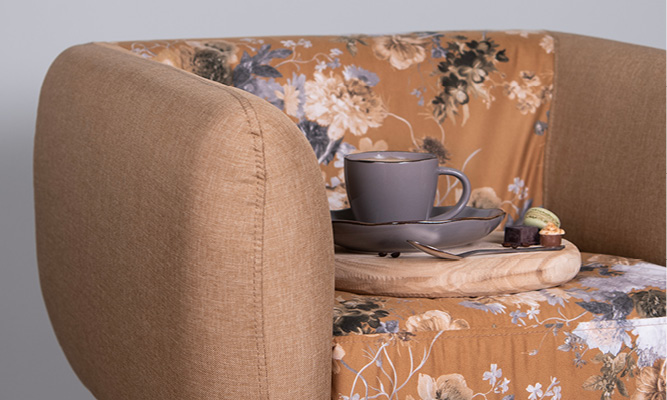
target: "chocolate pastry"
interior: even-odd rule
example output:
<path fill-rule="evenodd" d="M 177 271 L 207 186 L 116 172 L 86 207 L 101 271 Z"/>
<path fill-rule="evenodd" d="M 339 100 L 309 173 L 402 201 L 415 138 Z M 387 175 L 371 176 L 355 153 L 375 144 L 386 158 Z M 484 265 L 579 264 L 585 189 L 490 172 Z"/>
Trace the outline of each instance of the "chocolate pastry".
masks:
<path fill-rule="evenodd" d="M 505 226 L 505 232 L 503 246 L 516 248 L 520 246 L 524 247 L 528 247 L 532 245 L 536 245 L 540 243 L 539 228 L 531 226 L 519 225 L 513 226 Z"/>

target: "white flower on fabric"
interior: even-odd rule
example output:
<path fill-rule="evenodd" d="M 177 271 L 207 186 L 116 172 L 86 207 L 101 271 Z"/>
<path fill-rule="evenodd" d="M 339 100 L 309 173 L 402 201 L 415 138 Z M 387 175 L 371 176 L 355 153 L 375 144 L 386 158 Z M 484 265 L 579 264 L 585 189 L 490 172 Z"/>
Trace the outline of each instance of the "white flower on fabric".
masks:
<path fill-rule="evenodd" d="M 345 203 L 347 196 L 345 193 L 337 191 L 327 191 L 327 195 L 328 199 L 329 207 L 332 210 L 336 210 L 341 209 L 345 207 Z"/>
<path fill-rule="evenodd" d="M 530 400 L 536 400 L 542 397 L 543 393 L 542 388 L 541 390 L 542 386 L 540 383 L 536 383 L 534 387 L 533 385 L 529 385 L 526 389 L 530 394 L 531 395 L 527 398 Z"/>
<path fill-rule="evenodd" d="M 528 319 L 533 319 L 537 320 L 537 316 L 540 312 L 540 310 L 538 309 L 532 308 L 526 312 L 528 316 Z"/>
<path fill-rule="evenodd" d="M 522 310 L 517 310 L 512 312 L 511 311 L 510 315 L 512 318 L 512 323 L 514 324 L 526 326 L 526 323 L 521 318 L 527 317 L 527 314 L 521 311 Z"/>
<path fill-rule="evenodd" d="M 503 378 L 503 381 L 494 389 L 494 393 L 499 393 L 503 394 L 507 392 L 508 390 L 508 385 L 510 382 L 510 380 L 506 378 Z"/>
<path fill-rule="evenodd" d="M 419 373 L 418 382 L 418 394 L 422 400 L 458 399 L 471 399 L 473 396 L 473 391 L 468 386 L 463 376 L 459 374 L 454 374 L 442 375 L 436 379 L 428 375 Z"/>
<path fill-rule="evenodd" d="M 624 272 L 622 274 L 614 276 L 600 277 L 592 277 L 581 279 L 580 282 L 581 286 L 601 289 L 608 291 L 616 291 L 628 293 L 634 290 L 640 290 L 652 286 L 664 290 L 666 286 L 665 272 L 665 268 L 660 266 L 644 263 L 639 263 L 633 266 L 621 265 L 614 265 L 610 270 L 615 271 Z"/>
<path fill-rule="evenodd" d="M 363 137 L 359 142 L 359 146 L 358 150 L 359 152 L 378 151 L 387 151 L 389 147 L 385 140 L 381 139 L 374 143 L 371 139 L 367 137 Z"/>
<path fill-rule="evenodd" d="M 328 128 L 327 132 L 331 140 L 338 140 L 348 131 L 357 136 L 365 135 L 369 128 L 380 127 L 387 114 L 387 110 L 379 96 L 373 92 L 371 87 L 359 79 L 344 80 L 339 76 L 331 73 L 327 76 L 319 72 L 315 72 L 314 80 L 305 82 L 306 99 L 305 112 L 308 119 Z"/>
<path fill-rule="evenodd" d="M 519 194 L 525 185 L 525 184 L 524 180 L 520 179 L 519 177 L 515 177 L 513 183 L 509 185 L 508 186 L 508 190 L 513 193 L 518 194 Z"/>
<path fill-rule="evenodd" d="M 419 373 L 418 382 L 418 393 L 422 399 L 435 399 L 435 388 L 436 384 L 435 379 L 428 375 Z"/>
<path fill-rule="evenodd" d="M 519 177 L 515 177 L 513 183 L 511 183 L 508 187 L 508 191 L 509 191 L 517 195 L 518 195 L 519 199 L 522 199 L 527 198 L 528 194 L 528 187 L 525 187 L 525 183 L 524 180 L 520 179 Z"/>
<path fill-rule="evenodd" d="M 561 392 L 561 388 L 560 386 L 556 386 L 552 388 L 552 399 L 555 400 L 560 400 L 562 395 Z"/>
<path fill-rule="evenodd" d="M 554 39 L 551 35 L 547 35 L 542 38 L 540 45 L 548 55 L 554 52 Z"/>
<path fill-rule="evenodd" d="M 299 98 L 300 92 L 294 85 L 287 84 L 282 87 L 282 92 L 281 90 L 277 90 L 274 92 L 277 98 L 283 100 L 284 106 L 284 111 L 289 115 L 296 116 L 298 112 L 299 108 Z"/>
<path fill-rule="evenodd" d="M 489 380 L 489 382 L 493 387 L 498 379 L 502 376 L 502 369 L 497 368 L 497 364 L 491 364 L 490 368 L 491 370 L 483 373 L 483 380 Z"/>
<path fill-rule="evenodd" d="M 579 323 L 577 328 L 571 332 L 583 340 L 590 349 L 597 348 L 603 353 L 609 353 L 615 356 L 619 353 L 624 344 L 629 347 L 632 347 L 632 340 L 626 330 L 631 329 L 632 325 L 624 320 L 606 320 L 602 321 L 592 321 Z"/>
<path fill-rule="evenodd" d="M 333 349 L 332 354 L 333 359 L 336 360 L 342 360 L 346 353 L 340 344 L 336 344 Z"/>
<path fill-rule="evenodd" d="M 376 86 L 379 82 L 379 77 L 375 73 L 353 65 L 347 65 L 343 71 L 343 75 L 346 80 L 354 79 L 358 79 L 362 81 L 367 85 L 371 87 Z"/>
<path fill-rule="evenodd" d="M 405 324 L 406 330 L 409 332 L 422 332 L 433 331 L 454 330 L 469 329 L 469 324 L 466 320 L 460 319 L 454 320 L 448 312 L 440 310 L 429 310 L 422 314 L 410 316 Z"/>
<path fill-rule="evenodd" d="M 388 60 L 393 67 L 399 70 L 404 70 L 415 64 L 418 64 L 425 60 L 427 53 L 426 48 L 427 40 L 423 38 L 401 35 L 395 35 L 391 36 L 379 36 L 374 38 L 372 47 L 376 57 L 382 60 Z"/>
<path fill-rule="evenodd" d="M 657 359 L 662 358 L 667 352 L 667 317 L 660 317 L 658 318 L 652 318 L 648 321 L 637 320 L 633 321 L 634 329 L 630 332 L 637 337 L 635 342 L 639 357 L 638 362 L 638 367 L 651 367 Z"/>
<path fill-rule="evenodd" d="M 534 114 L 542 103 L 541 95 L 544 94 L 541 89 L 542 84 L 540 79 L 533 71 L 521 71 L 519 79 L 504 84 L 504 90 L 509 99 L 517 101 L 517 107 L 521 113 L 525 115 L 529 113 Z"/>
<path fill-rule="evenodd" d="M 327 68 L 327 63 L 323 61 L 319 61 L 315 68 L 318 72 L 322 72 L 323 70 Z"/>

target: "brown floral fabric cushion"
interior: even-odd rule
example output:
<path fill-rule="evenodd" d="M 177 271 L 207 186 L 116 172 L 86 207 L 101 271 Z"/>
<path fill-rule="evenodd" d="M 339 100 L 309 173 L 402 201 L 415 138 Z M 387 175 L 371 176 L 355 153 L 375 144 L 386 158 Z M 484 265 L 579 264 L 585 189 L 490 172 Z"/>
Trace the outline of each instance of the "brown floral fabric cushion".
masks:
<path fill-rule="evenodd" d="M 338 291 L 335 306 L 333 352 L 334 385 L 332 399 L 372 399 L 379 398 L 415 400 L 452 399 L 460 400 L 479 399 L 603 399 L 630 398 L 634 400 L 664 399 L 667 349 L 667 319 L 665 315 L 665 267 L 632 260 L 583 253 L 584 262 L 581 271 L 573 281 L 558 287 L 509 295 L 468 298 L 445 298 L 435 299 L 362 296 Z"/>
<path fill-rule="evenodd" d="M 509 31 L 505 32 L 481 32 L 421 32 L 402 35 L 238 38 L 117 43 L 122 47 L 137 54 L 255 94 L 279 108 L 292 118 L 310 142 L 321 166 L 332 210 L 347 207 L 342 159 L 349 153 L 373 150 L 404 150 L 435 153 L 442 164 L 465 171 L 474 188 L 469 205 L 486 208 L 502 207 L 508 214 L 508 221 L 517 220 L 528 207 L 542 204 L 543 157 L 553 85 L 554 45 L 552 37 L 544 32 Z M 460 194 L 460 184 L 455 178 L 441 178 L 436 201 L 438 205 L 454 204 Z"/>

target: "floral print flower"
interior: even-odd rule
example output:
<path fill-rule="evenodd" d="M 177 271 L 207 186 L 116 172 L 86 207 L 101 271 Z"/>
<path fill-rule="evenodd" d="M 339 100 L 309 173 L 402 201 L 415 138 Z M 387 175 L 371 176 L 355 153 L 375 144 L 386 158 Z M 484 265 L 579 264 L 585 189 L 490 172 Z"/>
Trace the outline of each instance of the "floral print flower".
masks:
<path fill-rule="evenodd" d="M 645 324 L 638 321 L 632 321 L 633 328 L 631 333 L 636 336 L 635 346 L 638 356 L 637 362 L 640 367 L 653 365 L 658 359 L 663 358 L 667 355 L 667 330 L 664 325 L 667 325 L 667 319 L 663 317 L 649 320 Z"/>
<path fill-rule="evenodd" d="M 449 313 L 439 310 L 431 310 L 422 314 L 409 317 L 405 324 L 406 330 L 410 332 L 435 331 L 452 330 L 469 329 L 469 323 L 462 319 L 453 320 Z"/>
<path fill-rule="evenodd" d="M 236 50 L 236 46 L 229 42 L 222 40 L 212 40 L 204 42 L 194 41 L 187 41 L 185 46 L 168 46 L 153 57 L 154 60 L 160 62 L 188 71 L 207 79 L 227 85 L 232 85 L 232 64 L 237 62 Z M 141 47 L 134 51 L 142 55 L 147 55 L 147 49 Z"/>
<path fill-rule="evenodd" d="M 300 92 L 296 87 L 290 84 L 282 86 L 283 91 L 276 91 L 276 95 L 279 99 L 283 100 L 284 106 L 284 110 L 288 115 L 297 116 L 298 111 L 299 107 L 299 96 Z"/>
<path fill-rule="evenodd" d="M 641 368 L 637 378 L 636 392 L 632 395 L 631 400 L 666 400 L 667 382 L 667 363 L 663 360 L 655 363 L 655 365 Z"/>
<path fill-rule="evenodd" d="M 502 376 L 502 369 L 498 368 L 497 364 L 491 364 L 490 369 L 490 371 L 484 372 L 483 376 L 483 380 L 488 380 L 491 385 L 495 386 L 496 381 Z"/>
<path fill-rule="evenodd" d="M 628 357 L 628 353 L 621 353 L 615 356 L 610 354 L 604 354 L 600 353 L 595 356 L 593 360 L 595 363 L 602 364 L 600 371 L 600 375 L 595 375 L 591 376 L 584 382 L 582 386 L 585 390 L 598 391 L 602 391 L 602 399 L 610 399 L 617 390 L 622 396 L 627 397 L 629 396 L 625 383 L 620 377 L 624 376 L 634 369 L 634 363 L 632 358 Z"/>
<path fill-rule="evenodd" d="M 508 184 L 508 190 L 518 196 L 519 199 L 523 199 L 523 198 L 527 197 L 528 189 L 525 185 L 525 184 L 524 180 L 519 178 L 520 177 L 515 177 L 513 183 L 512 182 L 509 186 Z"/>
<path fill-rule="evenodd" d="M 666 316 L 666 299 L 665 292 L 657 290 L 646 290 L 631 294 L 630 296 L 634 303 L 635 308 L 640 316 L 643 318 L 657 318 Z"/>
<path fill-rule="evenodd" d="M 530 400 L 535 400 L 540 399 L 543 395 L 542 386 L 539 382 L 534 385 L 529 385 L 526 389 L 530 394 L 528 398 Z"/>
<path fill-rule="evenodd" d="M 345 351 L 343 348 L 340 344 L 336 344 L 333 349 L 332 354 L 333 359 L 336 360 L 342 360 L 342 359 L 345 355 Z"/>
<path fill-rule="evenodd" d="M 389 60 L 390 64 L 395 68 L 401 70 L 407 69 L 414 64 L 418 64 L 425 60 L 427 54 L 426 47 L 427 42 L 422 38 L 411 36 L 394 35 L 392 36 L 379 36 L 373 39 L 373 43 L 372 48 L 377 58 L 384 60 Z"/>
<path fill-rule="evenodd" d="M 468 206 L 476 208 L 486 209 L 497 208 L 501 206 L 502 200 L 498 196 L 493 188 L 489 187 L 483 187 L 481 188 L 477 188 L 472 190 L 468 204 Z"/>
<path fill-rule="evenodd" d="M 332 354 L 332 371 L 335 375 L 336 374 L 340 373 L 341 369 L 341 361 L 345 355 L 345 351 L 341 345 L 336 343 L 333 347 Z"/>
<path fill-rule="evenodd" d="M 326 126 L 322 126 L 315 122 L 305 119 L 300 122 L 297 125 L 307 138 L 320 163 L 328 164 L 333 158 L 338 146 L 340 145 L 340 141 L 334 141 L 330 139 L 327 132 L 328 128 Z"/>
<path fill-rule="evenodd" d="M 514 324 L 521 325 L 525 326 L 526 324 L 524 320 L 521 318 L 525 318 L 529 315 L 519 310 L 518 310 L 511 312 L 510 315 L 512 318 L 511 322 Z"/>
<path fill-rule="evenodd" d="M 491 73 L 497 71 L 496 66 L 497 62 L 509 62 L 504 50 L 498 51 L 498 45 L 491 39 L 466 41 L 467 37 L 461 37 L 454 41 L 448 42 L 446 59 L 438 64 L 437 72 L 440 77 L 441 92 L 432 99 L 433 115 L 442 123 L 447 117 L 452 118 L 459 113 L 459 107 L 463 106 L 463 125 L 467 121 L 469 109 L 465 107 L 472 96 L 481 98 L 488 105 L 493 99 L 485 83 Z"/>
<path fill-rule="evenodd" d="M 235 55 L 236 49 L 234 45 L 225 41 L 219 40 L 203 42 L 200 46 L 194 47 L 195 51 L 192 61 L 193 72 L 198 75 L 211 80 L 227 85 L 232 85 L 232 71 L 231 64 L 237 60 Z"/>
<path fill-rule="evenodd" d="M 455 374 L 441 375 L 437 380 L 428 375 L 419 373 L 418 382 L 418 394 L 422 400 L 470 400 L 473 396 L 473 392 L 468 386 L 463 376 L 459 374 Z"/>
<path fill-rule="evenodd" d="M 334 187 L 327 187 L 326 190 L 327 197 L 330 210 L 338 210 L 350 207 L 349 206 L 349 201 L 345 189 L 342 185 L 339 185 Z"/>
<path fill-rule="evenodd" d="M 565 303 L 569 301 L 572 296 L 566 291 L 560 287 L 552 287 L 554 288 L 541 289 L 540 291 L 545 297 L 549 305 L 556 305 L 565 306 Z"/>
<path fill-rule="evenodd" d="M 609 276 L 601 276 L 583 277 L 580 281 L 582 286 L 590 288 L 604 289 L 607 291 L 629 292 L 633 290 L 641 290 L 650 287 L 654 287 L 665 291 L 666 284 L 664 267 L 654 266 L 645 264 L 640 266 L 636 265 L 625 265 L 617 264 L 607 269 Z"/>
<path fill-rule="evenodd" d="M 364 137 L 359 140 L 359 144 L 358 148 L 356 152 L 383 151 L 388 151 L 388 145 L 386 141 L 382 139 L 378 140 L 379 141 L 373 142 L 369 137 Z"/>
<path fill-rule="evenodd" d="M 376 85 L 379 83 L 379 79 L 378 75 L 372 72 L 357 66 L 353 65 L 349 65 L 343 70 L 343 74 L 346 80 L 355 79 L 359 79 L 367 85 L 371 87 Z"/>
<path fill-rule="evenodd" d="M 310 120 L 317 121 L 320 125 L 328 126 L 328 135 L 333 140 L 338 140 L 348 131 L 355 135 L 364 135 L 370 128 L 379 127 L 386 116 L 387 112 L 382 100 L 373 92 L 370 86 L 358 79 L 352 79 L 344 80 L 339 76 L 331 73 L 327 76 L 319 72 L 315 72 L 313 81 L 307 81 L 305 85 L 306 93 L 305 113 Z"/>
<path fill-rule="evenodd" d="M 191 71 L 192 69 L 192 60 L 194 56 L 194 47 L 182 46 L 178 47 L 174 46 L 170 46 L 157 54 L 153 59 L 153 60 L 181 69 Z M 144 47 L 133 51 L 141 55 L 146 55 Z"/>
<path fill-rule="evenodd" d="M 554 52 L 554 39 L 553 37 L 549 35 L 545 35 L 542 39 L 540 43 L 540 46 L 544 49 L 547 54 L 550 54 Z"/>
<path fill-rule="evenodd" d="M 623 345 L 631 346 L 632 341 L 626 330 L 632 329 L 631 325 L 623 320 L 617 321 L 613 320 L 607 321 L 592 321 L 579 323 L 572 333 L 583 339 L 589 348 L 598 348 L 603 353 L 608 353 L 612 355 L 617 355 L 620 351 Z"/>
<path fill-rule="evenodd" d="M 413 150 L 417 152 L 429 153 L 434 154 L 438 158 L 439 164 L 443 165 L 450 160 L 450 154 L 441 141 L 435 138 L 427 136 L 421 139 L 421 145 L 417 148 Z"/>
<path fill-rule="evenodd" d="M 360 334 L 365 333 L 371 333 L 380 326 L 380 319 L 389 315 L 389 312 L 383 309 L 380 301 L 373 298 L 356 298 L 354 299 L 340 301 L 334 308 L 334 318 L 333 322 L 334 332 L 334 336 L 339 336 L 354 333 Z"/>
<path fill-rule="evenodd" d="M 550 88 L 544 88 L 540 79 L 533 71 L 521 71 L 519 81 L 515 80 L 504 84 L 505 92 L 509 99 L 517 101 L 517 107 L 522 114 L 535 113 L 546 96 L 550 96 L 551 92 Z"/>
<path fill-rule="evenodd" d="M 506 378 L 503 378 L 503 380 L 499 385 L 494 388 L 494 393 L 506 393 L 509 389 L 508 384 L 509 386 L 510 380 Z"/>

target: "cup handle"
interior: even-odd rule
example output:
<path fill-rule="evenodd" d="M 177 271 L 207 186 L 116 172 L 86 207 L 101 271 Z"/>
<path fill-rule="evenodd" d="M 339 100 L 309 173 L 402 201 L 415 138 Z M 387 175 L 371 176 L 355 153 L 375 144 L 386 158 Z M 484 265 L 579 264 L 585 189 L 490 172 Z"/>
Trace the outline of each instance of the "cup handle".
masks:
<path fill-rule="evenodd" d="M 459 200 L 453 208 L 444 213 L 429 219 L 431 220 L 446 220 L 454 217 L 464 210 L 469 200 L 471 192 L 470 182 L 466 175 L 462 172 L 456 169 L 447 167 L 438 167 L 437 170 L 438 175 L 448 175 L 453 176 L 461 182 L 463 191 Z"/>

